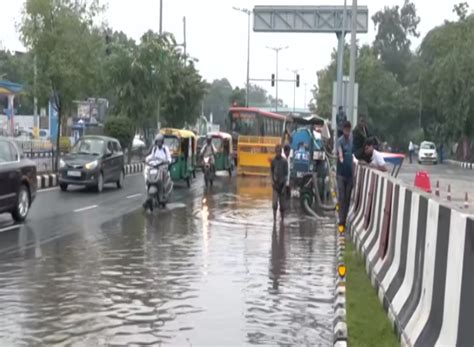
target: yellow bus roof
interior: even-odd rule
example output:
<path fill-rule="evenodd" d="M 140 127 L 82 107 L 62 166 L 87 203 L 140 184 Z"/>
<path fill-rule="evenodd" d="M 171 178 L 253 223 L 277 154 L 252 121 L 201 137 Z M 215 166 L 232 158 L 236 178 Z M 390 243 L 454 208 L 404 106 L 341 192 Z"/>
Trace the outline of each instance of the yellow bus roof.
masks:
<path fill-rule="evenodd" d="M 160 133 L 164 135 L 170 135 L 183 138 L 189 138 L 194 137 L 195 139 L 196 135 L 192 131 L 181 129 L 168 128 L 164 128 L 160 130 Z"/>

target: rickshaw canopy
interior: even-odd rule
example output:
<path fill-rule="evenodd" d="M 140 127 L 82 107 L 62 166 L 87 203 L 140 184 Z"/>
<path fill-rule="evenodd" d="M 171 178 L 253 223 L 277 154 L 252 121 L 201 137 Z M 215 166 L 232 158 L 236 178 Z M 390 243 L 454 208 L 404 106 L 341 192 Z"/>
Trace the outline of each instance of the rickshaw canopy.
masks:
<path fill-rule="evenodd" d="M 206 135 L 209 135 L 213 137 L 218 137 L 223 139 L 232 141 L 232 137 L 229 133 L 221 132 L 211 132 Z"/>
<path fill-rule="evenodd" d="M 181 138 L 196 138 L 196 136 L 192 131 L 181 129 L 168 128 L 164 128 L 160 130 L 160 133 L 166 136 L 173 136 Z"/>

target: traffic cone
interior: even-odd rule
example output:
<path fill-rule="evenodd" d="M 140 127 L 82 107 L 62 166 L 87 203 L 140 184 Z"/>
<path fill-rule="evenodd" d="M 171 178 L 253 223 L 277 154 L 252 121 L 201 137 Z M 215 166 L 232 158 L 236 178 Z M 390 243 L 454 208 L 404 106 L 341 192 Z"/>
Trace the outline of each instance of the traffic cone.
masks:
<path fill-rule="evenodd" d="M 431 188 L 430 177 L 427 171 L 419 171 L 416 173 L 415 182 L 415 187 L 416 187 L 425 191 L 426 192 L 431 193 Z"/>
<path fill-rule="evenodd" d="M 448 187 L 447 200 L 450 201 L 451 201 L 451 187 L 449 183 Z"/>
<path fill-rule="evenodd" d="M 469 205 L 468 194 L 466 191 L 465 195 L 464 208 L 467 209 L 469 208 Z"/>
<path fill-rule="evenodd" d="M 439 179 L 436 183 L 435 195 L 438 197 L 440 196 L 439 187 Z"/>

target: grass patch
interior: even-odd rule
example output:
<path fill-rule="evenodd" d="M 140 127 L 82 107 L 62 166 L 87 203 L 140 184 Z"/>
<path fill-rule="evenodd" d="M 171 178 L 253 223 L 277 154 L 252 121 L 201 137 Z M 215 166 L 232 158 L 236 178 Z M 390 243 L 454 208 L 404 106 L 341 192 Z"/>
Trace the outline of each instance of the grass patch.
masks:
<path fill-rule="evenodd" d="M 363 258 L 356 251 L 352 243 L 348 241 L 346 244 L 345 257 L 345 263 L 347 268 L 346 287 L 346 294 L 347 316 L 349 345 L 357 347 L 368 347 L 372 346 L 377 347 L 384 346 L 382 347 L 401 346 L 393 331 L 392 327 L 388 318 L 366 273 Z"/>

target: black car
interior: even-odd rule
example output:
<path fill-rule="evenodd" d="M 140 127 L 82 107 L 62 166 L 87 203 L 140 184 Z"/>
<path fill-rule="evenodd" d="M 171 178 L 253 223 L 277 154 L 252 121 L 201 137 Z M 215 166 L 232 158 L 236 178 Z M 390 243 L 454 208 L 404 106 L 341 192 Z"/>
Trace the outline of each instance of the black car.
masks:
<path fill-rule="evenodd" d="M 104 184 L 109 183 L 116 183 L 119 189 L 123 186 L 125 172 L 124 171 L 124 155 L 118 139 L 102 136 L 84 136 L 74 145 L 69 154 L 63 156 L 60 161 L 59 178 L 59 184 L 62 191 L 66 191 L 69 185 L 78 185 L 90 187 L 95 187 L 98 192 L 102 192 Z"/>
<path fill-rule="evenodd" d="M 24 159 L 21 152 L 13 141 L 0 137 L 0 213 L 11 213 L 14 220 L 20 222 L 24 221 L 28 214 L 31 205 L 36 195 L 37 187 L 37 175 L 36 164 L 28 159 Z"/>

